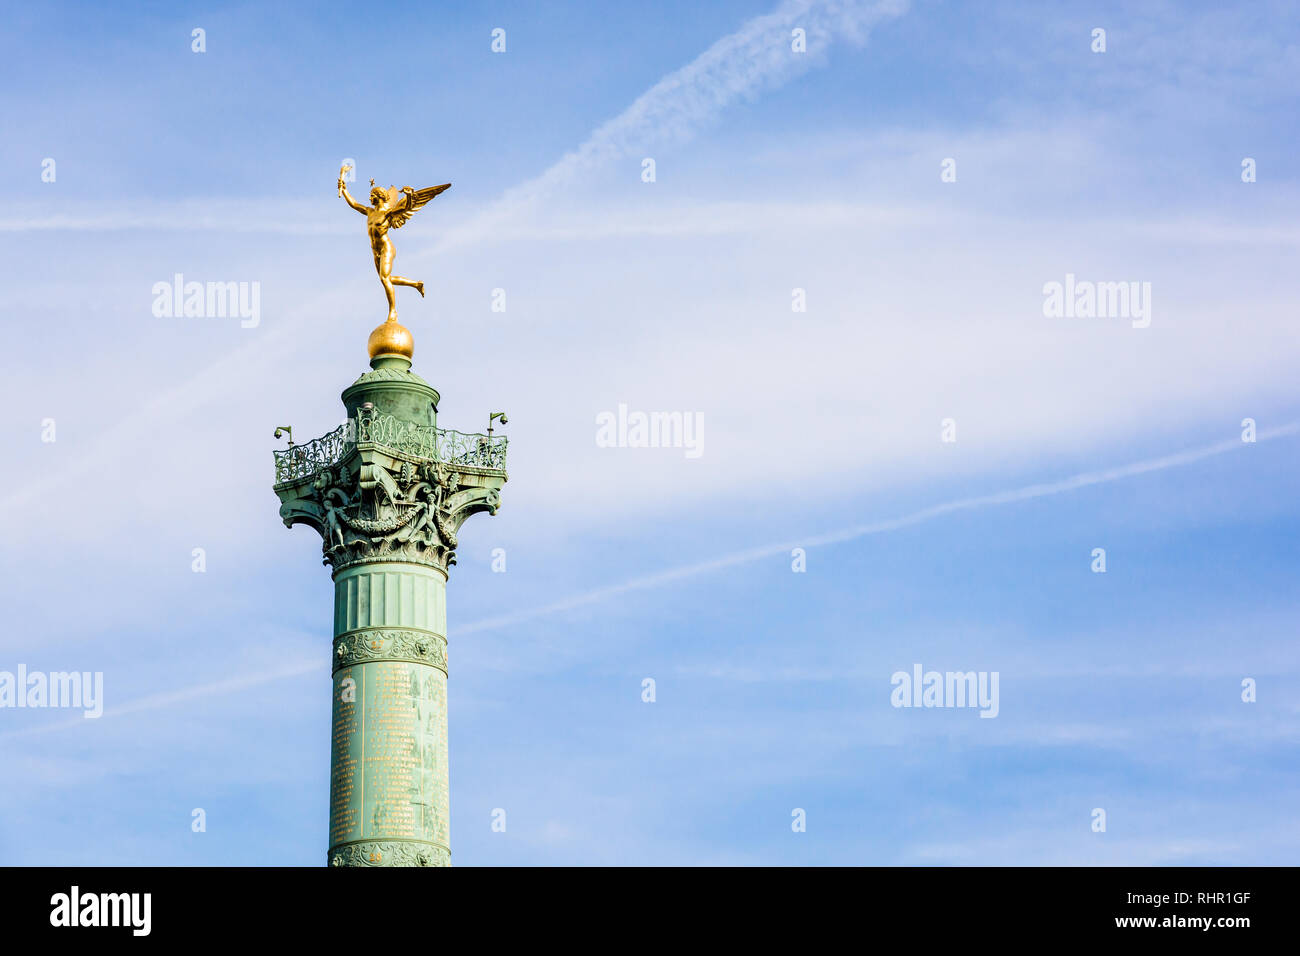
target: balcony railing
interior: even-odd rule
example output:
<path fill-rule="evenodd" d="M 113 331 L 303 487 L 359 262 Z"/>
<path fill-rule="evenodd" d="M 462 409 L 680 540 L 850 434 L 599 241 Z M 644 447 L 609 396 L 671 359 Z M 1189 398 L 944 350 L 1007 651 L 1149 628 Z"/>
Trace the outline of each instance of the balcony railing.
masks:
<path fill-rule="evenodd" d="M 454 430 L 436 429 L 436 440 L 437 460 L 450 464 L 472 466 L 505 472 L 507 440 L 506 436 L 459 432 Z"/>
<path fill-rule="evenodd" d="M 355 420 L 356 432 L 356 441 L 373 443 L 391 449 L 424 458 L 437 459 L 437 445 L 435 429 L 399 420 L 390 415 L 374 412 L 368 414 L 363 410 Z"/>
<path fill-rule="evenodd" d="M 387 414 L 363 414 L 322 437 L 300 445 L 274 451 L 277 483 L 303 479 L 336 464 L 348 455 L 357 442 L 372 443 L 394 451 L 455 465 L 505 471 L 507 437 L 442 429 L 400 421 Z"/>
<path fill-rule="evenodd" d="M 301 445 L 291 445 L 286 449 L 274 451 L 276 483 L 306 478 L 342 460 L 352 445 L 348 433 L 353 429 L 350 421 L 326 435 Z"/>

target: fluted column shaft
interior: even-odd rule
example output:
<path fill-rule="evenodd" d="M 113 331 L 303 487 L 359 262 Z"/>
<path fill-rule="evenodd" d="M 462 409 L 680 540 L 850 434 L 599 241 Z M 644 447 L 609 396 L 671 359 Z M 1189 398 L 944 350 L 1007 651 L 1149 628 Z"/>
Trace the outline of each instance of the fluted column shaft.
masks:
<path fill-rule="evenodd" d="M 329 860 L 332 865 L 450 865 L 448 747 L 447 726 L 446 575 L 439 567 L 403 562 L 376 562 L 351 565 L 335 573 L 334 655 Z"/>

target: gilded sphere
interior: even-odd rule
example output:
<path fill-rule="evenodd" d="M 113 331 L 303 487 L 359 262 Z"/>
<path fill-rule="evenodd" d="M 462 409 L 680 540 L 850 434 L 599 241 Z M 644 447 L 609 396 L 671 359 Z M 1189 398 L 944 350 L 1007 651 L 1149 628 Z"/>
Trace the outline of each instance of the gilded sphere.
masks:
<path fill-rule="evenodd" d="M 395 320 L 388 320 L 373 330 L 368 339 L 368 352 L 371 359 L 386 355 L 401 356 L 411 360 L 413 354 L 413 337 L 410 331 Z"/>

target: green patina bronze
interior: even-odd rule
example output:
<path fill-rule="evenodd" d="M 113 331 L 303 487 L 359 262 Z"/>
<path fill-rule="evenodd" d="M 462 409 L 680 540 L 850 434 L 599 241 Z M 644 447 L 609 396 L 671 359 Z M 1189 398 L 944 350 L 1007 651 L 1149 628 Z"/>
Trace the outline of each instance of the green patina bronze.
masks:
<path fill-rule="evenodd" d="M 372 360 L 372 368 L 342 393 L 349 421 L 320 439 L 275 452 L 276 491 L 285 525 L 307 524 L 321 533 L 323 562 L 333 568 L 335 595 L 333 658 L 333 719 L 328 863 L 337 866 L 450 866 L 447 685 L 446 585 L 462 524 L 476 512 L 496 513 L 505 480 L 505 437 L 440 430 L 436 422 L 439 393 L 411 370 L 407 358 L 380 355 Z"/>

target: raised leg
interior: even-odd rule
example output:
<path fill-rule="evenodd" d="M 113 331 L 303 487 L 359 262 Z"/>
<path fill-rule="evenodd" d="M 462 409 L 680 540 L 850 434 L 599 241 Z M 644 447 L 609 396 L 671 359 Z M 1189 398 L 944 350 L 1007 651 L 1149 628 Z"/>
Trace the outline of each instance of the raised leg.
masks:
<path fill-rule="evenodd" d="M 395 285 L 401 285 L 416 288 L 423 298 L 424 295 L 424 285 L 422 281 L 413 280 L 400 276 L 391 276 L 391 282 Z"/>

